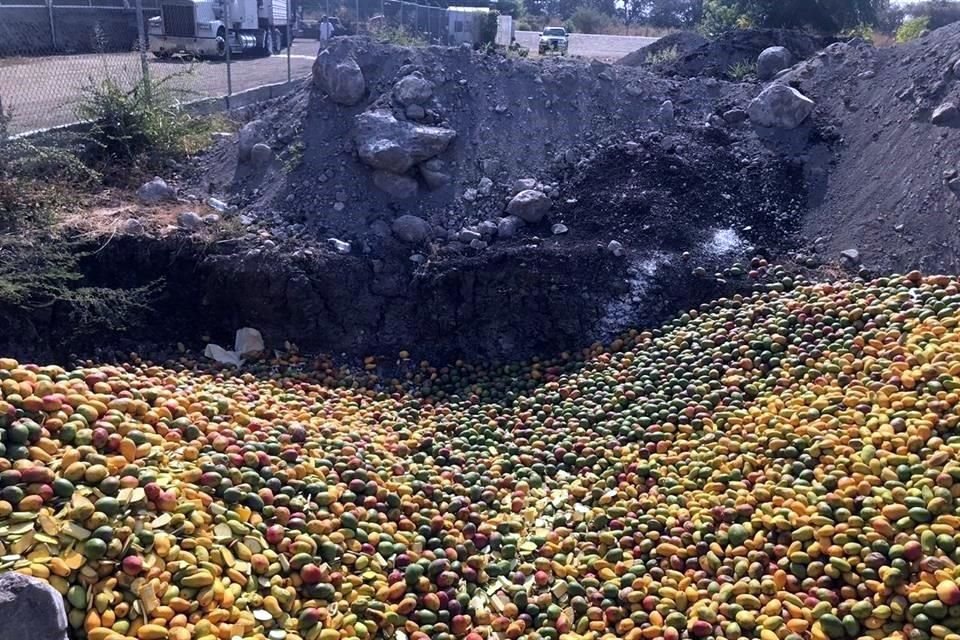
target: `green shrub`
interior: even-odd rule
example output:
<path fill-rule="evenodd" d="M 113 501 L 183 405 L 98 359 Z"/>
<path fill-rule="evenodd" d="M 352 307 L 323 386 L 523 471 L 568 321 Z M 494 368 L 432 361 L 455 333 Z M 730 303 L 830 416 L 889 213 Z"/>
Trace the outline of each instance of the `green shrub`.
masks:
<path fill-rule="evenodd" d="M 413 33 L 402 27 L 389 27 L 377 31 L 375 36 L 377 40 L 383 43 L 407 47 L 415 47 L 426 46 L 430 43 L 418 34 Z"/>
<path fill-rule="evenodd" d="M 736 81 L 742 81 L 756 74 L 756 65 L 745 61 L 742 61 L 730 66 L 727 71 L 727 75 L 732 79 Z"/>
<path fill-rule="evenodd" d="M 903 43 L 914 40 L 920 37 L 922 33 L 928 29 L 930 18 L 927 16 L 923 16 L 904 21 L 898 29 L 896 33 L 896 42 Z"/>
<path fill-rule="evenodd" d="M 868 42 L 872 42 L 875 37 L 875 30 L 871 25 L 865 24 L 861 24 L 846 30 L 842 34 L 843 36 L 849 38 L 860 38 Z"/>
<path fill-rule="evenodd" d="M 121 81 L 111 75 L 101 82 L 88 85 L 76 107 L 77 116 L 90 124 L 88 140 L 111 161 L 134 162 L 146 157 L 149 165 L 163 159 L 196 153 L 209 143 L 212 123 L 209 119 L 193 117 L 181 108 L 182 98 L 191 93 L 174 87 L 175 81 L 193 72 L 188 70 L 156 81 L 144 78 L 136 82 L 131 89 L 125 89 Z"/>
<path fill-rule="evenodd" d="M 679 56 L 679 51 L 676 46 L 672 46 L 657 51 L 647 56 L 644 62 L 654 65 L 670 62 L 676 60 Z"/>

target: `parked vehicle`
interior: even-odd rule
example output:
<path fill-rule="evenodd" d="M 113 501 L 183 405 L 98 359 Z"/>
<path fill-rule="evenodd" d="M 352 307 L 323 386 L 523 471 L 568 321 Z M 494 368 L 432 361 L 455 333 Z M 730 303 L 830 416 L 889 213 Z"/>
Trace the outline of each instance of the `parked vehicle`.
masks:
<path fill-rule="evenodd" d="M 565 29 L 561 27 L 546 27 L 540 36 L 538 49 L 541 56 L 551 54 L 557 54 L 564 56 L 567 54 L 569 41 L 568 35 Z"/>
<path fill-rule="evenodd" d="M 287 47 L 287 26 L 289 18 L 287 11 L 287 0 L 160 0 L 160 16 L 149 19 L 150 50 L 161 59 L 180 52 L 202 57 L 225 57 L 228 45 L 232 54 L 251 52 L 270 55 Z"/>

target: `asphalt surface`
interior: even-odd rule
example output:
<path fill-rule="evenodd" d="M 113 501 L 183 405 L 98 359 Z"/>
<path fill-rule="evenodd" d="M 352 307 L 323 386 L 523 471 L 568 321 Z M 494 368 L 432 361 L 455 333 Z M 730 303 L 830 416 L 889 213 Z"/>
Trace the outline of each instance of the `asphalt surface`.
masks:
<path fill-rule="evenodd" d="M 638 49 L 653 43 L 657 38 L 630 36 L 575 34 L 570 34 L 568 55 L 604 59 L 618 59 Z M 518 44 L 531 50 L 531 54 L 536 55 L 540 33 L 528 31 L 517 31 L 515 35 Z"/>
<path fill-rule="evenodd" d="M 127 91 L 141 78 L 141 62 L 138 53 L 113 53 L 0 59 L 0 98 L 5 109 L 12 114 L 11 133 L 21 133 L 75 122 L 77 106 L 89 89 L 109 79 Z M 227 64 L 217 61 L 160 61 L 148 55 L 148 69 L 152 77 L 166 79 L 163 86 L 172 91 L 180 101 L 225 96 L 228 90 Z M 233 93 L 259 86 L 288 81 L 288 57 L 284 52 L 272 57 L 240 57 L 233 60 L 230 71 Z M 570 38 L 569 55 L 614 60 L 653 42 L 657 38 L 574 34 Z M 290 56 L 290 77 L 295 79 L 309 75 L 317 50 L 317 42 L 310 40 L 294 41 Z M 520 45 L 531 49 L 531 55 L 536 56 L 539 33 L 518 31 L 515 36 Z"/>

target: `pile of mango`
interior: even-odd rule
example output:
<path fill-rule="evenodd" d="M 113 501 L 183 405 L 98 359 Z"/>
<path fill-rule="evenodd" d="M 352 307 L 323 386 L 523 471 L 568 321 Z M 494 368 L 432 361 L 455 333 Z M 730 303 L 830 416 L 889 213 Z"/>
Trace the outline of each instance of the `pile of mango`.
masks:
<path fill-rule="evenodd" d="M 0 360 L 0 568 L 43 578 L 64 596 L 75 635 L 92 640 L 319 640 L 398 638 L 402 640 L 758 638 L 764 640 L 891 638 L 960 640 L 960 283 L 913 273 L 867 282 L 780 287 L 694 309 L 655 331 L 631 332 L 608 345 L 521 364 L 431 366 L 402 360 L 391 380 L 370 360 L 361 372 L 287 355 L 232 371 L 184 361 L 159 366 L 133 358 L 126 365 L 64 368 Z"/>

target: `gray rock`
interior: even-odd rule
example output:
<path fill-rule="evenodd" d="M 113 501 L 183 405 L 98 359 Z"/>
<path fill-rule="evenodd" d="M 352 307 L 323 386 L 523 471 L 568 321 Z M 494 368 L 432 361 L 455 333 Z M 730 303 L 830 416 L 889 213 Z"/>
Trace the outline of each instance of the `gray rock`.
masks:
<path fill-rule="evenodd" d="M 606 248 L 607 251 L 618 257 L 622 257 L 626 252 L 624 246 L 620 242 L 615 240 L 611 240 L 608 244 Z"/>
<path fill-rule="evenodd" d="M 479 196 L 477 190 L 472 188 L 469 188 L 464 191 L 463 199 L 468 202 L 473 202 L 477 200 Z"/>
<path fill-rule="evenodd" d="M 759 55 L 756 66 L 759 80 L 764 81 L 771 80 L 779 71 L 789 68 L 792 64 L 792 55 L 790 51 L 784 47 L 780 46 L 773 46 L 765 49 Z"/>
<path fill-rule="evenodd" d="M 458 240 L 464 243 L 468 244 L 476 240 L 481 240 L 482 236 L 479 232 L 469 229 L 461 229 L 458 235 Z"/>
<path fill-rule="evenodd" d="M 794 129 L 810 116 L 814 108 L 814 102 L 810 99 L 788 85 L 776 83 L 771 85 L 762 91 L 749 105 L 748 112 L 751 121 L 758 126 L 785 129 Z"/>
<path fill-rule="evenodd" d="M 338 104 L 349 106 L 359 103 L 363 98 L 366 92 L 366 82 L 362 71 L 352 53 L 344 47 L 326 49 L 319 54 L 313 66 L 312 73 L 314 85 L 326 92 L 332 101 Z"/>
<path fill-rule="evenodd" d="M 860 255 L 858 249 L 847 249 L 840 252 L 841 257 L 846 261 L 852 264 L 860 264 Z"/>
<path fill-rule="evenodd" d="M 190 211 L 185 211 L 178 214 L 177 218 L 178 226 L 186 230 L 192 231 L 200 228 L 203 224 L 203 219 L 196 212 Z"/>
<path fill-rule="evenodd" d="M 415 73 L 404 77 L 395 84 L 393 88 L 393 95 L 400 104 L 404 106 L 425 104 L 432 98 L 433 92 L 433 84 Z"/>
<path fill-rule="evenodd" d="M 370 167 L 399 174 L 407 172 L 412 167 L 445 151 L 457 133 L 451 129 L 421 125 L 406 121 L 398 121 L 390 111 L 379 110 L 365 112 L 355 117 L 355 140 L 360 158 Z"/>
<path fill-rule="evenodd" d="M 497 224 L 497 233 L 500 238 L 509 238 L 515 236 L 518 229 L 524 225 L 524 221 L 520 218 L 515 216 L 507 216 L 500 219 Z"/>
<path fill-rule="evenodd" d="M 537 180 L 533 178 L 523 178 L 515 181 L 513 188 L 513 196 L 522 191 L 536 189 L 537 185 Z"/>
<path fill-rule="evenodd" d="M 954 63 L 952 67 L 952 71 L 953 75 L 959 78 L 960 78 L 960 60 L 956 60 L 958 61 Z"/>
<path fill-rule="evenodd" d="M 252 147 L 250 154 L 251 163 L 257 166 L 261 166 L 269 164 L 273 158 L 273 151 L 270 146 L 264 143 L 257 143 Z"/>
<path fill-rule="evenodd" d="M 416 180 L 407 176 L 397 174 L 386 171 L 378 170 L 373 173 L 373 182 L 378 188 L 392 197 L 399 200 L 408 199 L 416 196 L 418 189 L 418 185 Z"/>
<path fill-rule="evenodd" d="M 351 251 L 351 243 L 343 241 L 336 238 L 329 238 L 328 243 L 335 252 L 342 254 L 349 254 Z"/>
<path fill-rule="evenodd" d="M 722 116 L 723 120 L 730 124 L 738 124 L 745 121 L 748 117 L 747 112 L 739 108 L 735 108 L 724 112 Z"/>
<path fill-rule="evenodd" d="M 14 640 L 67 640 L 67 619 L 63 596 L 45 581 L 9 571 L 0 575 L 0 638 Z"/>
<path fill-rule="evenodd" d="M 371 229 L 375 235 L 381 238 L 386 238 L 390 237 L 391 233 L 391 226 L 382 220 L 375 220 L 371 225 Z"/>
<path fill-rule="evenodd" d="M 417 216 L 409 215 L 403 215 L 394 220 L 392 227 L 393 232 L 401 241 L 411 244 L 420 244 L 428 238 L 431 232 L 431 227 L 427 221 Z"/>
<path fill-rule="evenodd" d="M 441 160 L 434 158 L 424 163 L 419 167 L 420 173 L 428 187 L 433 190 L 441 188 L 449 184 L 452 181 L 450 175 L 446 173 L 446 164 Z"/>
<path fill-rule="evenodd" d="M 720 116 L 716 114 L 711 114 L 707 120 L 707 125 L 711 127 L 717 128 L 721 128 L 726 125 L 726 121 Z"/>
<path fill-rule="evenodd" d="M 121 233 L 132 235 L 140 235 L 145 232 L 145 228 L 141 221 L 135 218 L 129 218 L 123 222 L 120 228 Z"/>
<path fill-rule="evenodd" d="M 492 180 L 487 177 L 483 177 L 479 182 L 477 188 L 478 193 L 482 196 L 488 196 L 491 194 L 494 184 Z"/>
<path fill-rule="evenodd" d="M 933 112 L 931 118 L 931 123 L 935 125 L 945 125 L 950 123 L 955 120 L 958 114 L 958 108 L 956 104 L 952 102 L 947 102 L 938 106 Z"/>
<path fill-rule="evenodd" d="M 137 192 L 137 196 L 141 203 L 148 205 L 154 205 L 163 202 L 176 200 L 176 191 L 171 187 L 160 177 L 155 177 L 150 181 L 141 186 Z"/>
<path fill-rule="evenodd" d="M 238 137 L 238 158 L 240 162 L 245 162 L 251 159 L 251 156 L 254 146 L 265 141 L 267 137 L 268 126 L 263 120 L 254 120 L 247 123 L 239 130 Z"/>
<path fill-rule="evenodd" d="M 660 107 L 657 114 L 657 120 L 663 128 L 672 128 L 675 121 L 675 108 L 673 102 L 670 100 L 665 100 Z"/>
<path fill-rule="evenodd" d="M 496 235 L 498 230 L 498 224 L 488 220 L 482 222 L 477 225 L 477 229 L 483 237 L 483 238 L 488 240 Z"/>
<path fill-rule="evenodd" d="M 552 202 L 548 196 L 540 191 L 529 189 L 520 192 L 511 200 L 507 207 L 507 213 L 518 217 L 529 223 L 536 223 L 543 219 L 547 212 L 552 207 Z"/>
<path fill-rule="evenodd" d="M 567 226 L 561 223 L 557 223 L 551 226 L 551 231 L 553 235 L 561 235 L 565 234 L 570 230 Z"/>
<path fill-rule="evenodd" d="M 405 114 L 409 119 L 414 120 L 420 120 L 424 118 L 426 114 L 425 110 L 421 105 L 413 104 L 406 107 Z"/>
<path fill-rule="evenodd" d="M 485 249 L 489 246 L 487 242 L 479 239 L 473 239 L 469 244 L 470 247 L 476 250 L 481 250 Z"/>
<path fill-rule="evenodd" d="M 202 218 L 203 222 L 208 225 L 214 225 L 219 223 L 221 219 L 220 215 L 215 213 L 211 213 L 206 215 Z"/>

